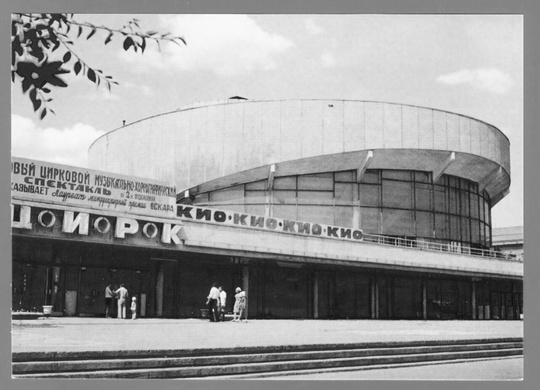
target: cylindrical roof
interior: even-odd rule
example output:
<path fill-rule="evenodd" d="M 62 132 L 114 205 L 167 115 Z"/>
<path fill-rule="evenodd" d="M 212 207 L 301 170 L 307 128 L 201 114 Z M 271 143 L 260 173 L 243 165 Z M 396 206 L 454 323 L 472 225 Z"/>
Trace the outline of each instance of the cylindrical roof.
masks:
<path fill-rule="evenodd" d="M 91 168 L 173 182 L 179 190 L 202 186 L 220 187 L 267 177 L 269 165 L 276 164 L 276 175 L 295 174 L 354 169 L 360 167 L 365 159 L 367 151 L 373 151 L 373 157 L 369 163 L 369 169 L 406 169 L 442 172 L 480 182 L 496 202 L 505 194 L 510 184 L 509 141 L 499 129 L 473 118 L 440 110 L 400 104 L 364 101 L 330 100 L 229 101 L 202 104 L 147 118 L 112 131 L 97 139 L 89 148 L 89 159 Z M 453 160 L 447 160 L 453 151 Z"/>

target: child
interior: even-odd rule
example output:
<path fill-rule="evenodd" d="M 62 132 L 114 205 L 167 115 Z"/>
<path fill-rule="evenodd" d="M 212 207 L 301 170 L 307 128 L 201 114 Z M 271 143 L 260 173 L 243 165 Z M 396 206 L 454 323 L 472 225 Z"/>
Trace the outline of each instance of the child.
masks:
<path fill-rule="evenodd" d="M 132 301 L 130 309 L 131 309 L 132 316 L 132 320 L 136 319 L 137 301 L 136 297 L 132 297 Z"/>

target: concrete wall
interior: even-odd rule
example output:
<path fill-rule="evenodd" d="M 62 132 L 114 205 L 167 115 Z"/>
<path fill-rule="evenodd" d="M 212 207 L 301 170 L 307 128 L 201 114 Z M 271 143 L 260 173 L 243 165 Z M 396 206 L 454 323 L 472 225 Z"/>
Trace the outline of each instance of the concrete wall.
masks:
<path fill-rule="evenodd" d="M 288 258 L 293 261 L 330 262 L 334 264 L 345 263 L 384 268 L 394 268 L 412 270 L 421 270 L 439 273 L 456 273 L 474 276 L 495 276 L 519 279 L 523 277 L 523 262 L 512 261 L 454 253 L 426 251 L 413 248 L 396 247 L 369 243 L 301 236 L 277 232 L 262 232 L 257 230 L 183 220 L 187 237 L 185 244 L 186 248 L 202 248 L 229 251 L 240 250 L 248 256 L 250 252 L 268 258 Z"/>
<path fill-rule="evenodd" d="M 180 191 L 215 179 L 266 165 L 296 160 L 316 159 L 322 168 L 326 165 L 322 155 L 331 158 L 350 152 L 376 150 L 374 161 L 380 160 L 381 167 L 391 161 L 394 169 L 410 169 L 411 156 L 377 153 L 377 150 L 416 150 L 433 151 L 433 160 L 426 169 L 443 160 L 448 152 L 453 151 L 459 155 L 447 174 L 466 175 L 477 165 L 482 179 L 501 166 L 495 181 L 503 183 L 491 191 L 491 196 L 496 197 L 509 186 L 510 163 L 508 139 L 495 127 L 472 118 L 433 109 L 387 103 L 333 100 L 293 100 L 289 101 L 266 101 L 228 102 L 182 110 L 155 116 L 130 124 L 109 133 L 96 140 L 89 150 L 90 168 L 174 182 Z M 432 158 L 430 153 L 423 153 L 421 160 L 426 161 Z M 401 159 L 406 166 L 399 166 Z"/>

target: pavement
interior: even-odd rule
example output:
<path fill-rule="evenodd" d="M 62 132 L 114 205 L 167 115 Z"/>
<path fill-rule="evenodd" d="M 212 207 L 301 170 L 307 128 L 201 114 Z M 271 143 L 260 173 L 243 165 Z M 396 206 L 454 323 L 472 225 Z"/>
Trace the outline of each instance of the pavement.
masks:
<path fill-rule="evenodd" d="M 394 380 L 398 381 L 411 380 L 465 381 L 464 380 L 516 381 L 524 379 L 523 370 L 524 361 L 523 357 L 501 357 L 496 359 L 482 360 L 472 360 L 452 362 L 430 362 L 419 365 L 402 365 L 395 367 L 374 368 L 370 367 L 330 370 L 314 373 L 274 376 L 268 375 L 263 378 L 269 380 L 330 380 L 334 381 L 367 380 Z"/>
<path fill-rule="evenodd" d="M 155 350 L 246 347 L 318 344 L 335 344 L 400 341 L 413 341 L 523 337 L 523 321 L 466 321 L 334 320 L 250 320 L 246 322 L 222 322 L 214 323 L 201 319 L 120 319 L 72 317 L 44 317 L 32 320 L 12 319 L 12 352 L 78 352 L 82 351 Z"/>

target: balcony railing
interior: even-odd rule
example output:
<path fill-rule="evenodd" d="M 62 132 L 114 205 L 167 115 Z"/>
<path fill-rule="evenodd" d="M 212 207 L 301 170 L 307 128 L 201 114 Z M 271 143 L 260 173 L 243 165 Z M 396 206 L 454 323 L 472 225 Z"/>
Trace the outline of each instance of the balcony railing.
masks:
<path fill-rule="evenodd" d="M 440 252 L 460 253 L 467 255 L 492 258 L 504 260 L 522 262 L 524 258 L 515 254 L 505 253 L 488 249 L 484 249 L 472 248 L 464 246 L 459 243 L 436 243 L 423 240 L 418 240 L 369 234 L 363 234 L 363 241 L 384 245 L 388 245 L 413 248 L 421 250 Z"/>

